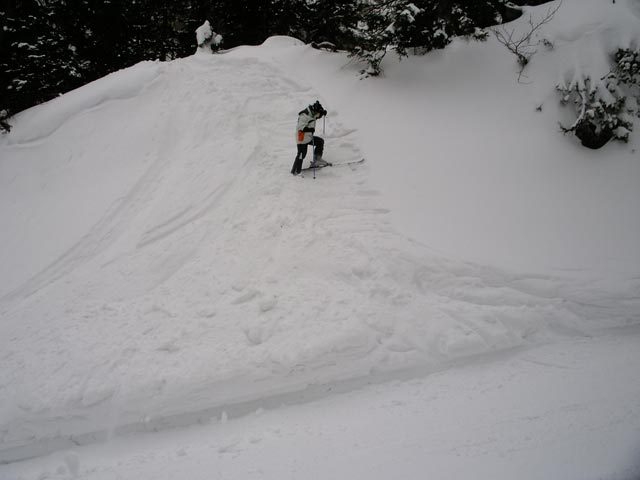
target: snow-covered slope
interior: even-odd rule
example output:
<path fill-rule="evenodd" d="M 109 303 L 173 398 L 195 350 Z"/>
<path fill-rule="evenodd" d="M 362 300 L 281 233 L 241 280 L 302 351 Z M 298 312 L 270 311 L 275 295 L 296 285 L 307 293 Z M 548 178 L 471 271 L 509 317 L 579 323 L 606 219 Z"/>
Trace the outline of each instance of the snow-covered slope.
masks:
<path fill-rule="evenodd" d="M 90 433 L 98 436 L 122 426 L 155 425 L 216 407 L 355 378 L 384 378 L 390 372 L 417 366 L 440 368 L 449 361 L 572 335 L 595 335 L 607 328 L 640 322 L 640 207 L 638 140 L 591 153 L 557 132 L 558 111 L 553 85 L 570 70 L 565 59 L 579 57 L 598 32 L 610 42 L 617 35 L 640 39 L 637 27 L 615 29 L 637 12 L 637 2 L 630 0 L 604 5 L 594 0 L 566 0 L 557 19 L 564 28 L 550 24 L 546 33 L 558 45 L 555 51 L 540 51 L 531 65 L 529 85 L 517 84 L 515 59 L 494 40 L 482 45 L 457 42 L 445 51 L 386 65 L 386 79 L 358 80 L 356 66 L 342 55 L 315 51 L 290 38 L 273 38 L 260 47 L 244 47 L 216 56 L 200 55 L 168 63 L 147 62 L 114 74 L 19 116 L 11 133 L 0 139 L 0 356 L 0 449 L 7 458 L 19 457 L 40 441 Z M 294 131 L 297 112 L 318 97 L 330 111 L 326 124 L 327 158 L 336 163 L 367 157 L 365 164 L 322 169 L 316 178 L 294 178 L 288 173 L 295 154 Z"/>
<path fill-rule="evenodd" d="M 306 392 L 301 403 L 298 395 L 270 405 L 261 400 L 245 406 L 242 417 L 234 406 L 214 410 L 205 424 L 177 430 L 115 437 L 108 442 L 85 446 L 74 445 L 41 458 L 0 467 L 0 478 L 11 480 L 112 480 L 116 479 L 167 480 L 186 478 L 190 480 L 233 479 L 279 480 L 283 478 L 344 479 L 358 478 L 371 480 L 437 478 L 453 479 L 532 480 L 547 479 L 580 480 L 612 479 L 635 480 L 640 477 L 640 406 L 636 400 L 640 394 L 638 371 L 627 367 L 640 361 L 638 327 L 610 336 L 576 339 L 530 349 L 516 354 L 509 352 L 431 375 L 367 386 L 354 391 L 322 392 L 319 398 Z"/>
<path fill-rule="evenodd" d="M 291 56 L 291 68 L 323 94 L 345 122 L 368 136 L 361 146 L 368 157 L 376 161 L 370 177 L 394 214 L 394 224 L 413 238 L 456 257 L 512 269 L 547 272 L 560 269 L 638 272 L 640 265 L 640 218 L 636 212 L 640 204 L 636 187 L 640 177 L 639 144 L 637 133 L 629 145 L 611 144 L 596 152 L 583 148 L 576 139 L 559 135 L 559 121 L 569 126 L 575 119 L 568 108 L 560 107 L 556 86 L 585 74 L 601 79 L 610 69 L 611 54 L 619 47 L 637 47 L 640 36 L 640 10 L 638 1 L 565 0 L 551 22 L 543 28 L 536 40 L 546 39 L 553 47 L 553 51 L 539 44 L 519 84 L 517 59 L 493 38 L 485 43 L 468 43 L 460 39 L 445 50 L 398 61 L 388 54 L 384 80 L 362 81 L 354 74 L 359 68 L 338 57 L 310 51 Z M 529 17 L 536 21 L 560 4 L 556 1 L 526 10 L 521 19 L 505 27 L 517 38 L 529 29 Z"/>

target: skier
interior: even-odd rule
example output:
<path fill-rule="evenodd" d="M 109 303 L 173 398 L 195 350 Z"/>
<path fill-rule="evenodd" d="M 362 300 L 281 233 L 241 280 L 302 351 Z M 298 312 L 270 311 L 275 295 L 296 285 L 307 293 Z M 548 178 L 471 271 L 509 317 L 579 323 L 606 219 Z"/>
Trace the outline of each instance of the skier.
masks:
<path fill-rule="evenodd" d="M 292 175 L 297 175 L 301 173 L 303 160 L 306 156 L 309 144 L 312 144 L 314 148 L 313 155 L 313 160 L 310 167 L 319 167 L 328 165 L 328 163 L 322 159 L 324 144 L 324 140 L 320 137 L 314 135 L 316 120 L 327 115 L 327 111 L 322 106 L 319 101 L 317 101 L 300 112 L 298 117 L 296 137 L 297 145 L 297 154 L 291 170 Z"/>

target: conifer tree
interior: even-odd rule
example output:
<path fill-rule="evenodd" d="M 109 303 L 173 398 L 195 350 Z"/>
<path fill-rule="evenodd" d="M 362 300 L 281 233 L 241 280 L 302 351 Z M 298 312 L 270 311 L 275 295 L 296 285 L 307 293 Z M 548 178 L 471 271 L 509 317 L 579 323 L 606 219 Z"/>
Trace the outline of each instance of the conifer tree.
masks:
<path fill-rule="evenodd" d="M 7 8 L 1 12 L 3 36 L 0 48 L 0 108 L 5 118 L 33 105 L 50 99 L 84 83 L 84 70 L 86 63 L 80 58 L 77 47 L 67 39 L 65 33 L 57 21 L 57 12 L 58 2 L 38 2 L 34 0 L 27 0 L 14 5 L 14 9 Z M 9 126 L 3 121 L 5 129 Z"/>
<path fill-rule="evenodd" d="M 328 42 L 334 45 L 339 49 L 349 49 L 354 47 L 358 23 L 360 19 L 361 2 L 352 0 L 317 0 L 308 4 L 305 20 L 305 28 L 302 33 L 303 41 L 317 43 Z"/>
<path fill-rule="evenodd" d="M 196 47 L 194 32 L 208 18 L 213 29 L 224 36 L 226 48 L 243 44 L 256 45 L 273 35 L 292 35 L 308 42 L 328 42 L 364 60 L 371 75 L 380 73 L 382 59 L 391 49 L 401 56 L 445 47 L 455 35 L 482 36 L 477 29 L 494 23 L 499 7 L 503 7 L 507 0 L 330 0 L 183 0 L 179 2 L 167 0 L 0 0 L 0 113 L 0 122 L 18 111 L 56 96 L 109 73 L 147 59 L 167 60 L 193 54 Z"/>
<path fill-rule="evenodd" d="M 468 36 L 478 39 L 486 39 L 486 34 L 479 29 L 499 22 L 500 7 L 507 0 L 486 0 L 475 2 L 456 0 L 372 0 L 362 6 L 361 26 L 358 31 L 358 44 L 351 50 L 351 54 L 364 60 L 369 67 L 366 73 L 377 76 L 381 71 L 381 60 L 391 48 L 400 56 L 406 56 L 411 48 L 416 53 L 423 53 L 431 50 L 444 48 L 457 36 Z"/>
<path fill-rule="evenodd" d="M 214 20 L 212 26 L 215 31 L 224 32 L 225 42 L 226 46 L 235 46 L 244 44 L 249 45 L 256 45 L 261 43 L 268 37 L 268 28 L 267 11 L 268 1 L 258 0 L 247 0 L 240 2 L 236 0 L 212 0 L 210 3 L 210 14 L 206 17 Z"/>

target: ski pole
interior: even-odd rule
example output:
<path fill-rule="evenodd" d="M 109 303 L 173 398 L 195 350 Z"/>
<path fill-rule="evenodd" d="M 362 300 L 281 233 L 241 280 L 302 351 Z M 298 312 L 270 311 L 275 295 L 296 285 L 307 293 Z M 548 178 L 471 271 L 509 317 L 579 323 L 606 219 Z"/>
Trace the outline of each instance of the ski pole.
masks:
<path fill-rule="evenodd" d="M 312 148 L 312 152 L 313 172 L 313 179 L 317 178 L 316 177 L 316 172 L 315 153 L 315 141 L 312 135 L 312 143 L 311 141 Z"/>

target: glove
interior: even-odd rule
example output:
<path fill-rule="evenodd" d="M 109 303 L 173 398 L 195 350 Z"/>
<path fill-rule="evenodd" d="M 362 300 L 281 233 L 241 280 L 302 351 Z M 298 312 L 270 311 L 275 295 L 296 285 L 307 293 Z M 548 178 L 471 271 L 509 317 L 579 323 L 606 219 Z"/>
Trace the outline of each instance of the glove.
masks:
<path fill-rule="evenodd" d="M 304 132 L 301 130 L 300 129 L 297 133 L 297 138 L 299 142 L 302 142 L 304 139 Z"/>

